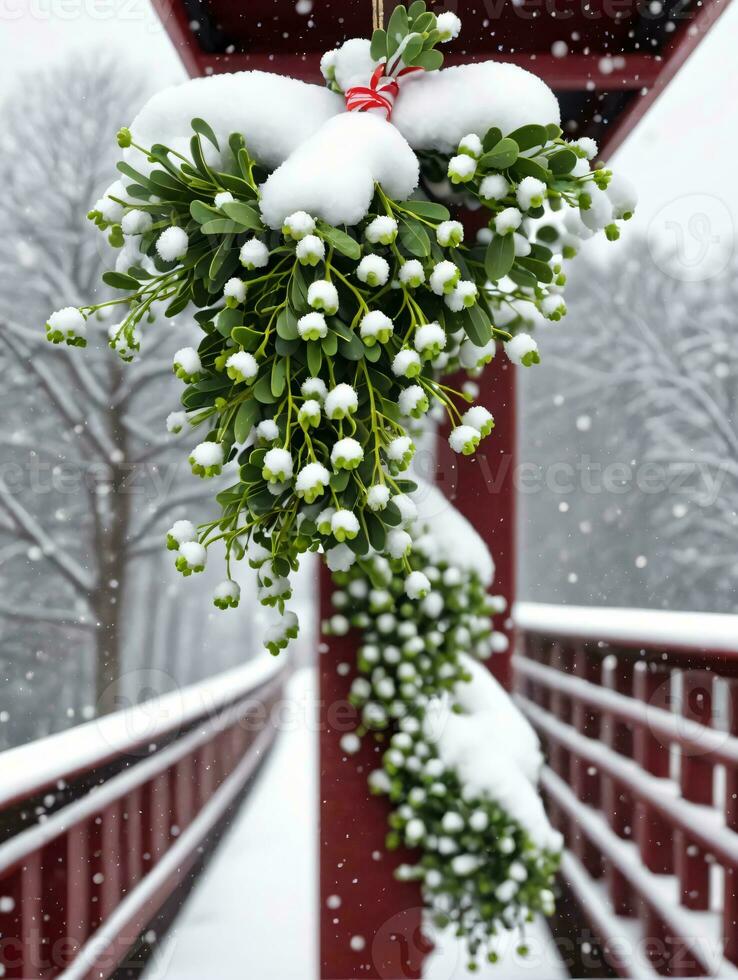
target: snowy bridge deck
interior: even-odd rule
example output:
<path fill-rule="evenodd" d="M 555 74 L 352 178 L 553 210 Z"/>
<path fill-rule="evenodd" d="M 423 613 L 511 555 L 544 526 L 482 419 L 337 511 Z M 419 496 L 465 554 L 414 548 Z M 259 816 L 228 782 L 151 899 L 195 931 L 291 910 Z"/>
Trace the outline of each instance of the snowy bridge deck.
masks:
<path fill-rule="evenodd" d="M 237 814 L 170 932 L 155 941 L 145 980 L 188 980 L 203 977 L 318 978 L 318 940 L 334 944 L 354 976 L 383 976 L 372 950 L 377 938 L 372 869 L 359 862 L 342 884 L 318 897 L 319 870 L 333 867 L 319 836 L 318 737 L 324 715 L 314 669 L 291 673 L 290 659 L 265 657 L 197 685 L 0 755 L 0 975 L 18 980 L 107 978 L 154 920 L 157 912 L 196 866 L 203 844 L 229 811 Z M 607 960 L 621 976 L 738 976 L 738 618 L 517 605 L 518 644 L 514 664 L 518 701 L 541 736 L 550 762 L 542 777 L 551 817 L 567 838 L 562 881 L 585 912 Z M 536 925 L 526 939 L 532 956 L 521 963 L 514 952 L 518 936 L 500 942 L 503 965 L 488 969 L 491 978 L 534 975 L 551 980 L 567 974 L 544 927 Z M 422 976 L 442 980 L 463 975 L 463 954 L 450 937 L 440 934 Z M 367 818 L 358 806 L 356 827 L 326 822 L 342 848 L 352 849 L 363 816 L 380 835 L 379 813 Z M 359 771 L 342 760 L 337 780 Z M 391 864 L 378 843 L 374 860 Z"/>
<path fill-rule="evenodd" d="M 308 711 L 298 710 L 283 730 L 252 794 L 244 802 L 231 827 L 167 936 L 157 945 L 143 980 L 197 980 L 214 975 L 220 980 L 241 980 L 245 977 L 257 977 L 261 980 L 318 980 L 318 821 L 317 734 Z M 499 943 L 501 962 L 476 974 L 498 980 L 531 977 L 550 980 L 568 976 L 544 923 L 535 923 L 527 938 L 531 953 L 524 961 L 514 952 L 520 937 L 514 934 Z M 423 975 L 430 980 L 449 980 L 468 976 L 459 946 L 450 936 L 437 937 L 437 951 L 429 958 Z M 291 703 L 302 706 L 314 705 L 318 694 L 313 670 L 303 669 L 290 680 L 286 694 Z M 370 937 L 357 937 L 356 949 L 357 977 L 371 954 Z M 334 913 L 341 916 L 340 904 Z"/>

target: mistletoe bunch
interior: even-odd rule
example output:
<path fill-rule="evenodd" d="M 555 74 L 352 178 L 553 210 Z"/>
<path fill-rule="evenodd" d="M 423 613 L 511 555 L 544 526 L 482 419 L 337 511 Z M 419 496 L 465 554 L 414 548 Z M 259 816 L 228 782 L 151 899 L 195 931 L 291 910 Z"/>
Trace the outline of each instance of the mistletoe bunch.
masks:
<path fill-rule="evenodd" d="M 172 318 L 190 309 L 203 332 L 198 349 L 185 347 L 175 353 L 172 368 L 185 385 L 181 410 L 170 413 L 167 425 L 175 433 L 186 425 L 203 433 L 188 455 L 193 473 L 205 479 L 232 472 L 234 482 L 216 496 L 222 511 L 215 521 L 198 525 L 179 520 L 167 537 L 183 575 L 202 571 L 211 544 L 224 542 L 228 575 L 213 599 L 221 609 L 239 604 L 231 563 L 249 553 L 257 566 L 261 601 L 283 612 L 291 593 L 290 576 L 305 551 L 324 551 L 332 570 L 347 570 L 356 559 L 374 552 L 404 563 L 407 596 L 422 600 L 428 587 L 411 576 L 409 546 L 400 532 L 402 500 L 415 486 L 405 475 L 414 454 L 412 431 L 431 410 L 445 412 L 451 424 L 450 445 L 454 451 L 471 456 L 495 425 L 487 410 L 444 382 L 444 375 L 462 370 L 475 378 L 503 341 L 509 358 L 524 366 L 538 362 L 537 343 L 520 329 L 534 314 L 556 320 L 565 313 L 563 261 L 595 227 L 616 238 L 618 221 L 632 212 L 631 194 L 602 168 L 591 171 L 592 141 L 565 142 L 557 126 L 527 125 L 504 136 L 499 129 L 465 135 L 454 154 L 420 153 L 422 195 L 395 201 L 377 183 L 369 211 L 357 225 L 336 227 L 302 210 L 285 216 L 281 229 L 267 228 L 260 210 L 261 188 L 270 173 L 248 150 L 248 134 L 232 133 L 225 148 L 205 119 L 195 118 L 188 155 L 160 144 L 139 146 L 128 129 L 119 131 L 118 144 L 144 155 L 148 166 L 137 170 L 126 159 L 117 165 L 121 176 L 89 214 L 120 254 L 104 283 L 125 295 L 98 304 L 56 311 L 46 324 L 49 341 L 85 346 L 87 318 L 103 308 L 122 306 L 126 315 L 110 330 L 110 344 L 127 361 L 139 350 L 141 328 L 159 313 Z M 370 55 L 386 81 L 409 70 L 438 68 L 442 60 L 434 45 L 458 33 L 458 17 L 431 14 L 420 1 L 394 10 L 387 32 L 374 33 Z M 441 199 L 484 208 L 488 226 L 473 240 Z M 289 618 L 269 643 L 276 653 L 296 631 Z M 333 88 L 340 50 L 322 66 Z M 217 168 L 208 162 L 207 143 L 219 160 Z"/>
<path fill-rule="evenodd" d="M 380 768 L 369 775 L 370 791 L 388 795 L 393 805 L 386 845 L 392 850 L 402 844 L 422 851 L 416 865 L 401 865 L 396 873 L 400 879 L 420 881 L 425 901 L 439 927 L 454 923 L 457 934 L 465 939 L 473 970 L 483 951 L 493 963 L 497 957 L 489 943 L 500 930 L 524 926 L 538 910 L 550 915 L 553 908 L 552 880 L 558 863 L 558 847 L 550 830 L 542 842 L 496 801 L 493 786 L 484 794 L 443 759 L 444 712 L 463 712 L 458 693 L 471 682 L 470 655 L 484 660 L 506 637 L 493 631 L 492 615 L 504 611 L 504 599 L 489 596 L 478 572 L 451 564 L 439 554 L 431 533 L 411 522 L 406 526 L 412 539 L 409 561 L 415 575 L 422 575 L 432 588 L 417 605 L 406 600 L 403 564 L 376 555 L 359 561 L 349 571 L 335 573 L 333 603 L 337 611 L 324 626 L 324 632 L 342 635 L 352 627 L 363 631 L 350 698 L 362 710 L 359 732 L 343 737 L 345 751 L 356 751 L 359 737 L 370 735 L 386 747 Z M 485 754 L 494 751 L 493 745 L 479 747 Z"/>

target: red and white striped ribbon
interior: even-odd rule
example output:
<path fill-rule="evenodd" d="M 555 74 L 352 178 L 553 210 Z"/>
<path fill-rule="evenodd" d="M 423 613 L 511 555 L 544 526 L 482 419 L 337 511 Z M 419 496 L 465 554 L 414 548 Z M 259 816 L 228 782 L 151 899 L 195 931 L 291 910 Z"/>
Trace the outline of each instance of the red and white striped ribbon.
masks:
<path fill-rule="evenodd" d="M 371 111 L 378 110 L 384 112 L 386 120 L 390 121 L 395 99 L 399 92 L 401 79 L 409 74 L 424 70 L 419 67 L 406 67 L 394 77 L 384 75 L 385 64 L 381 64 L 375 70 L 372 75 L 369 86 L 355 86 L 348 89 L 345 94 L 345 99 L 347 111 Z"/>

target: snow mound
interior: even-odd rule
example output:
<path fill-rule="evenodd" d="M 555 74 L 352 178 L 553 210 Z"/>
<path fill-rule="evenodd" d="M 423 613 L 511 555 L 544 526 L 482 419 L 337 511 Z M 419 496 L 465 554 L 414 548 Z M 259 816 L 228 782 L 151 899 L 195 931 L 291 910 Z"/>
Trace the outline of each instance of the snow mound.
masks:
<path fill-rule="evenodd" d="M 438 558 L 465 570 L 476 571 L 485 586 L 490 586 L 494 580 L 495 570 L 493 558 L 484 542 L 470 522 L 458 512 L 438 488 L 415 477 L 419 489 L 411 496 L 417 507 L 419 524 L 427 526 L 437 552 Z"/>
<path fill-rule="evenodd" d="M 561 117 L 555 96 L 539 78 L 512 64 L 486 62 L 413 75 L 403 81 L 390 125 L 376 113 L 346 113 L 342 96 L 323 87 L 273 73 L 250 71 L 194 79 L 162 91 L 150 99 L 130 125 L 134 141 L 146 147 L 161 143 L 188 158 L 192 118 L 200 117 L 210 124 L 221 146 L 220 153 L 206 140 L 202 141 L 206 159 L 213 167 L 222 167 L 229 152 L 228 137 L 235 132 L 242 134 L 252 155 L 268 169 L 277 168 L 263 186 L 262 210 L 266 224 L 276 229 L 292 211 L 304 210 L 333 224 L 355 224 L 367 214 L 376 181 L 396 200 L 405 200 L 418 184 L 418 162 L 411 148 L 454 152 L 461 138 L 473 131 L 481 135 L 494 124 L 506 134 L 526 123 L 558 123 Z M 336 70 L 345 84 L 368 83 L 373 65 L 367 40 L 354 39 L 338 52 Z M 129 163 L 146 173 L 152 168 L 145 155 L 131 146 L 124 154 Z"/>
<path fill-rule="evenodd" d="M 190 158 L 191 119 L 198 117 L 205 119 L 213 129 L 223 152 L 228 153 L 228 137 L 235 132 L 242 133 L 251 154 L 268 169 L 278 166 L 328 119 L 344 109 L 344 99 L 326 88 L 281 75 L 256 70 L 193 79 L 159 92 L 146 103 L 130 126 L 134 141 L 146 147 L 156 143 L 164 144 Z M 147 172 L 152 168 L 139 151 L 129 148 L 125 157 L 134 166 Z M 216 167 L 223 161 L 207 140 L 202 140 L 208 163 Z"/>
<path fill-rule="evenodd" d="M 469 799 L 481 797 L 493 800 L 527 831 L 533 841 L 542 849 L 559 850 L 562 843 L 561 835 L 550 826 L 536 787 L 542 759 L 537 736 L 505 692 L 486 669 L 470 657 L 462 656 L 463 667 L 472 675 L 471 683 L 461 682 L 454 687 L 454 699 L 462 708 L 462 714 L 452 713 L 448 696 L 435 699 L 429 706 L 424 722 L 424 735 L 434 744 L 443 763 L 455 772 L 463 787 L 464 796 Z"/>
<path fill-rule="evenodd" d="M 398 200 L 406 200 L 417 186 L 419 177 L 418 159 L 396 128 L 376 115 L 367 113 L 341 113 L 323 124 L 321 128 L 298 146 L 285 162 L 262 185 L 261 211 L 265 221 L 272 229 L 281 227 L 283 219 L 295 210 L 301 209 L 334 225 L 358 223 L 368 212 L 374 192 L 374 182 L 379 182 L 387 194 Z"/>
<path fill-rule="evenodd" d="M 460 140 L 469 133 L 483 135 L 492 126 L 498 127 L 505 135 L 526 124 L 560 124 L 560 110 L 554 93 L 540 78 L 516 65 L 500 62 L 487 61 L 474 64 L 462 65 L 410 77 L 403 85 L 394 107 L 392 121 L 414 149 L 450 153 L 456 150 Z"/>

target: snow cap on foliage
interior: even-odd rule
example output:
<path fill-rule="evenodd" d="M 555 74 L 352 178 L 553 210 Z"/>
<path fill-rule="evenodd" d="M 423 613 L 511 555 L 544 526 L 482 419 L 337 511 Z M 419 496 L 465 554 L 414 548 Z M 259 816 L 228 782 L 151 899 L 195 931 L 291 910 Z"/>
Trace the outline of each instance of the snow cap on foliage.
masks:
<path fill-rule="evenodd" d="M 380 183 L 387 194 L 396 200 L 405 200 L 417 186 L 419 173 L 417 158 L 395 127 L 373 114 L 353 112 L 335 116 L 302 143 L 286 161 L 270 175 L 262 187 L 261 209 L 264 220 L 269 227 L 280 228 L 285 216 L 302 207 L 333 225 L 356 225 L 368 213 L 374 193 L 375 183 Z"/>
<path fill-rule="evenodd" d="M 276 423 L 273 419 L 264 419 L 257 424 L 256 430 L 257 437 L 268 442 L 275 441 L 279 436 L 279 429 Z"/>
<path fill-rule="evenodd" d="M 192 347 L 185 347 L 178 350 L 173 357 L 173 369 L 177 375 L 184 380 L 188 380 L 196 377 L 202 370 L 202 366 L 199 355 Z"/>
<path fill-rule="evenodd" d="M 327 393 L 327 388 L 325 383 L 322 379 L 310 377 L 305 380 L 301 386 L 301 394 L 306 398 L 312 397 L 324 400 Z"/>
<path fill-rule="evenodd" d="M 205 567 L 207 559 L 207 552 L 205 547 L 197 541 L 186 541 L 179 546 L 179 553 L 187 568 L 193 571 L 201 571 Z"/>
<path fill-rule="evenodd" d="M 425 280 L 425 274 L 422 263 L 419 260 L 413 259 L 404 262 L 399 271 L 399 282 L 412 288 L 416 288 L 422 284 Z"/>
<path fill-rule="evenodd" d="M 339 300 L 338 293 L 334 284 L 327 280 L 317 280 L 309 285 L 307 295 L 308 303 L 313 309 L 321 311 L 329 315 L 333 315 L 337 312 L 339 305 Z"/>
<path fill-rule="evenodd" d="M 476 572 L 485 586 L 491 585 L 494 579 L 494 563 L 487 547 L 475 529 L 453 506 L 436 486 L 417 479 L 419 489 L 411 496 L 418 510 L 418 526 L 426 526 L 432 529 L 432 536 L 439 558 L 463 570 Z"/>
<path fill-rule="evenodd" d="M 395 356 L 392 363 L 392 372 L 397 377 L 415 377 L 420 373 L 421 367 L 421 360 L 418 352 L 410 349 L 401 349 Z"/>
<path fill-rule="evenodd" d="M 364 315 L 360 323 L 360 336 L 366 341 L 373 340 L 377 340 L 382 343 L 386 343 L 393 332 L 393 322 L 382 310 L 374 310 Z"/>
<path fill-rule="evenodd" d="M 428 595 L 431 589 L 430 581 L 424 573 L 420 571 L 413 571 L 406 577 L 404 585 L 405 591 L 409 598 L 414 600 L 421 599 Z"/>
<path fill-rule="evenodd" d="M 201 140 L 206 161 L 220 169 L 230 157 L 228 138 L 234 132 L 245 133 L 250 154 L 269 169 L 279 165 L 329 118 L 344 110 L 343 98 L 323 87 L 269 72 L 247 71 L 197 78 L 163 90 L 150 98 L 130 126 L 134 141 L 145 147 L 161 142 L 190 159 L 191 120 L 195 117 L 206 119 L 216 135 L 221 149 L 217 151 L 208 140 Z M 125 151 L 125 159 L 147 174 L 153 165 L 134 146 Z"/>
<path fill-rule="evenodd" d="M 535 363 L 539 360 L 537 343 L 530 335 L 523 333 L 519 333 L 510 340 L 504 343 L 505 351 L 508 357 L 513 363 L 526 366 L 530 364 Z"/>
<path fill-rule="evenodd" d="M 443 260 L 435 265 L 433 269 L 429 280 L 432 291 L 438 295 L 442 295 L 451 291 L 459 280 L 460 276 L 460 269 L 454 263 L 449 260 Z"/>
<path fill-rule="evenodd" d="M 427 72 L 404 87 L 395 104 L 392 121 L 414 149 L 436 150 L 448 154 L 454 153 L 460 141 L 468 134 L 473 133 L 482 136 L 494 125 L 505 134 L 531 122 L 543 125 L 561 122 L 558 101 L 546 84 L 533 74 L 515 65 L 494 61 L 445 68 L 441 71 Z"/>
<path fill-rule="evenodd" d="M 380 484 L 371 485 L 367 490 L 367 505 L 371 510 L 376 511 L 384 509 L 388 504 L 390 497 L 390 491 L 387 486 Z"/>
<path fill-rule="evenodd" d="M 163 231 L 156 240 L 156 249 L 161 258 L 167 262 L 182 258 L 186 255 L 189 243 L 188 235 L 183 228 L 176 226 L 171 226 Z"/>
<path fill-rule="evenodd" d="M 79 309 L 70 306 L 61 309 L 52 313 L 47 322 L 52 332 L 59 332 L 65 337 L 84 337 L 86 334 L 86 319 Z"/>
<path fill-rule="evenodd" d="M 172 434 L 177 434 L 181 432 L 187 420 L 187 415 L 185 411 L 174 411 L 167 414 L 166 425 L 167 431 Z"/>
<path fill-rule="evenodd" d="M 240 278 L 233 277 L 225 283 L 223 294 L 226 300 L 231 300 L 238 304 L 242 304 L 246 298 L 246 285 Z"/>
<path fill-rule="evenodd" d="M 264 458 L 263 471 L 264 478 L 271 482 L 283 482 L 292 478 L 293 471 L 293 462 L 292 457 L 288 450 L 276 447 L 267 451 Z"/>
<path fill-rule="evenodd" d="M 328 329 L 325 317 L 321 312 L 314 311 L 301 316 L 297 321 L 297 328 L 299 336 L 305 340 L 317 340 L 327 337 Z"/>
<path fill-rule="evenodd" d="M 450 11 L 444 11 L 437 16 L 437 29 L 440 34 L 440 41 L 443 43 L 449 41 L 458 37 L 461 30 L 461 21 L 457 14 Z"/>
<path fill-rule="evenodd" d="M 349 415 L 354 413 L 358 407 L 358 398 L 356 390 L 350 385 L 346 383 L 341 383 L 329 391 L 325 399 L 325 410 L 329 418 L 336 420 L 344 418 Z"/>
<path fill-rule="evenodd" d="M 153 222 L 150 214 L 144 211 L 137 209 L 131 209 L 123 217 L 121 221 L 121 229 L 124 235 L 129 235 L 133 236 L 143 234 L 150 230 Z"/>
<path fill-rule="evenodd" d="M 395 219 L 386 215 L 380 215 L 373 219 L 366 228 L 365 235 L 368 241 L 372 244 L 382 244 L 387 245 L 392 243 L 396 238 L 398 231 L 398 225 Z"/>
<path fill-rule="evenodd" d="M 462 242 L 464 238 L 464 228 L 462 223 L 456 220 L 448 220 L 442 222 L 437 226 L 436 235 L 438 241 L 443 247 L 456 246 Z"/>
<path fill-rule="evenodd" d="M 331 451 L 331 462 L 338 468 L 353 468 L 360 463 L 363 458 L 363 449 L 358 441 L 350 437 L 344 437 L 336 442 Z"/>
<path fill-rule="evenodd" d="M 189 541 L 193 541 L 197 539 L 197 533 L 195 528 L 191 521 L 182 519 L 174 522 L 174 523 L 167 533 L 178 545 L 182 544 Z"/>
<path fill-rule="evenodd" d="M 226 362 L 227 375 L 234 381 L 250 382 L 257 376 L 259 368 L 258 364 L 255 358 L 251 353 L 243 351 L 237 351 L 229 356 Z"/>
<path fill-rule="evenodd" d="M 362 258 L 357 268 L 356 275 L 359 280 L 371 286 L 384 286 L 388 281 L 390 269 L 389 264 L 385 258 L 381 256 L 373 254 L 369 254 Z"/>
<path fill-rule="evenodd" d="M 313 234 L 309 234 L 300 239 L 296 247 L 296 254 L 298 259 L 302 264 L 311 265 L 316 265 L 325 258 L 325 245 L 321 238 Z"/>
<path fill-rule="evenodd" d="M 223 464 L 223 448 L 219 443 L 211 441 L 205 441 L 194 447 L 191 453 L 191 457 L 197 465 L 205 468 L 219 466 Z"/>
<path fill-rule="evenodd" d="M 232 193 L 228 191 L 220 191 L 214 197 L 214 206 L 220 210 L 225 204 L 233 203 L 235 199 Z"/>
<path fill-rule="evenodd" d="M 105 220 L 111 222 L 119 222 L 124 214 L 124 206 L 116 201 L 110 200 L 113 197 L 125 200 L 129 197 L 121 180 L 116 180 L 107 188 L 102 197 L 94 204 L 94 209 L 100 212 Z"/>
<path fill-rule="evenodd" d="M 499 200 L 505 197 L 511 189 L 510 185 L 504 177 L 500 174 L 490 174 L 481 181 L 479 192 L 480 196 L 484 200 Z"/>
<path fill-rule="evenodd" d="M 347 571 L 355 562 L 356 556 L 348 545 L 342 543 L 326 551 L 326 560 L 329 570 L 334 572 L 343 571 Z"/>
<path fill-rule="evenodd" d="M 256 238 L 253 238 L 246 241 L 241 247 L 239 255 L 240 261 L 243 266 L 249 270 L 266 267 L 269 260 L 269 250 L 263 242 Z"/>

